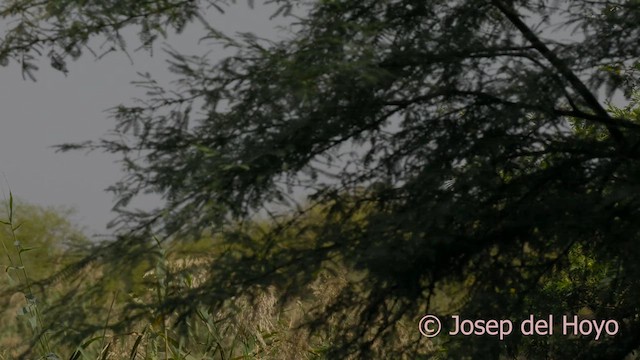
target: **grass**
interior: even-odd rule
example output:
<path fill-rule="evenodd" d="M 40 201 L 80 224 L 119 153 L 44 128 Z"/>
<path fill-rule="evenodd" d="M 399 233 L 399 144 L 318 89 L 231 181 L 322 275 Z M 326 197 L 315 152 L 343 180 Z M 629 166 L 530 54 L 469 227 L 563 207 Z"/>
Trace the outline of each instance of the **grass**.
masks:
<path fill-rule="evenodd" d="M 165 247 L 157 240 L 143 261 L 115 272 L 105 263 L 95 263 L 67 276 L 48 283 L 32 277 L 31 268 L 44 267 L 50 275 L 65 267 L 60 260 L 66 252 L 47 251 L 51 258 L 40 258 L 37 263 L 28 260 L 29 254 L 36 249 L 28 246 L 29 239 L 22 239 L 20 234 L 22 222 L 16 223 L 14 197 L 10 192 L 7 204 L 7 219 L 2 220 L 7 236 L 1 237 L 8 278 L 8 283 L 2 285 L 2 297 L 6 305 L 1 316 L 3 327 L 0 331 L 0 359 L 116 359 L 213 359 L 228 360 L 251 359 L 321 359 L 326 343 L 310 340 L 309 334 L 298 327 L 305 318 L 306 308 L 298 298 L 283 306 L 279 303 L 277 291 L 272 287 L 259 292 L 257 296 L 239 297 L 225 300 L 224 306 L 215 310 L 211 307 L 199 306 L 188 318 L 181 318 L 177 312 L 163 311 L 168 300 L 197 288 L 207 281 L 211 259 L 201 251 L 196 255 L 174 245 Z M 77 337 L 76 329 L 81 324 L 93 324 L 93 331 L 75 344 L 69 344 L 68 339 Z M 335 292 L 323 291 L 326 296 Z M 133 308 L 136 315 L 130 317 Z"/>
<path fill-rule="evenodd" d="M 9 228 L 16 256 L 12 256 L 6 243 L 3 238 L 2 246 L 7 258 L 9 264 L 5 270 L 11 284 L 12 283 L 18 283 L 18 287 L 22 289 L 24 297 L 23 306 L 19 309 L 18 314 L 28 324 L 33 335 L 36 339 L 44 358 L 56 359 L 55 355 L 51 350 L 48 335 L 45 329 L 37 297 L 32 287 L 31 280 L 22 255 L 33 248 L 24 247 L 15 232 L 23 225 L 21 223 L 15 224 L 14 219 L 13 195 L 11 191 L 8 203 L 8 219 L 0 222 Z"/>
<path fill-rule="evenodd" d="M 237 271 L 251 272 L 253 264 L 244 269 L 238 269 L 237 254 L 248 250 L 238 241 L 229 241 L 220 246 L 212 236 L 191 242 L 132 239 L 103 246 L 91 246 L 69 227 L 65 219 L 15 203 L 11 192 L 7 204 L 6 218 L 0 231 L 8 280 L 0 283 L 0 341 L 0 359 L 55 359 L 84 360 L 121 359 L 178 360 L 331 359 L 329 352 L 335 341 L 372 337 L 371 333 L 352 331 L 345 336 L 344 329 L 357 329 L 368 294 L 359 290 L 362 274 L 347 269 L 338 259 L 311 275 L 306 267 L 301 269 L 309 285 L 291 296 L 284 285 L 278 288 L 267 282 L 234 292 L 226 292 L 223 283 Z M 414 349 L 411 358 L 426 358 L 440 350 L 440 345 L 421 339 L 413 317 L 409 314 L 395 320 L 386 336 L 391 337 L 394 346 Z M 294 232 L 282 234 L 284 240 L 291 238 L 295 246 L 305 247 L 313 239 L 299 236 Z M 269 232 L 264 229 L 248 229 L 247 236 L 255 236 L 257 243 L 264 242 L 260 234 Z M 346 297 L 357 306 L 343 310 L 338 305 Z M 60 246 L 61 238 L 76 238 L 72 245 Z M 318 319 L 322 322 L 319 327 L 308 326 Z M 26 213 L 17 220 L 16 213 Z"/>

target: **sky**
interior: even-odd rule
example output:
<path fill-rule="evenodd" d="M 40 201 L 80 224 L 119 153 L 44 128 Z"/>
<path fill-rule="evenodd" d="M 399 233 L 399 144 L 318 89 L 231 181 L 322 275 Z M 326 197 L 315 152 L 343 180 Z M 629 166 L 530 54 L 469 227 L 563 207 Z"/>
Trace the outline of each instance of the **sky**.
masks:
<path fill-rule="evenodd" d="M 144 92 L 129 83 L 137 78 L 137 72 L 149 72 L 163 84 L 171 80 L 160 42 L 155 44 L 153 57 L 143 50 L 133 54 L 134 64 L 123 52 L 113 52 L 97 62 L 89 52 L 75 62 L 68 62 L 69 76 L 50 68 L 47 59 L 42 59 L 35 83 L 23 79 L 18 64 L 0 68 L 0 196 L 8 196 L 9 188 L 16 198 L 38 205 L 72 207 L 77 211 L 72 221 L 86 228 L 87 234 L 108 234 L 106 224 L 116 216 L 111 210 L 114 203 L 113 196 L 104 190 L 124 175 L 117 163 L 118 157 L 98 152 L 86 153 L 82 151 L 56 153 L 52 146 L 63 143 L 98 139 L 112 130 L 116 122 L 104 111 L 121 103 L 129 104 L 132 97 L 144 97 Z M 226 33 L 252 32 L 264 38 L 275 39 L 287 35 L 275 27 L 292 20 L 279 17 L 272 21 L 268 19 L 277 8 L 257 2 L 252 10 L 246 2 L 240 1 L 227 8 L 224 15 L 212 10 L 207 16 L 214 26 Z M 165 41 L 177 50 L 189 54 L 203 54 L 213 49 L 213 55 L 222 54 L 222 50 L 206 43 L 197 44 L 203 33 L 202 26 L 193 23 L 180 35 L 173 34 Z M 133 204 L 145 208 L 160 205 L 159 199 L 148 198 Z M 136 44 L 134 31 L 126 36 L 131 44 Z"/>
<path fill-rule="evenodd" d="M 117 156 L 96 152 L 77 151 L 57 154 L 52 146 L 63 143 L 97 139 L 107 134 L 116 125 L 105 110 L 122 103 L 129 104 L 132 97 L 143 97 L 144 92 L 129 83 L 137 78 L 137 72 L 149 72 L 163 84 L 174 78 L 168 73 L 162 50 L 162 42 L 155 44 L 153 56 L 143 51 L 133 54 L 133 65 L 125 54 L 115 51 L 98 61 L 88 52 L 77 61 L 68 63 L 68 76 L 51 68 L 46 58 L 39 63 L 40 69 L 36 74 L 37 82 L 23 79 L 18 64 L 0 68 L 0 196 L 7 198 L 10 190 L 16 198 L 36 205 L 71 207 L 77 211 L 71 220 L 85 229 L 87 234 L 108 234 L 106 224 L 116 216 L 111 210 L 114 203 L 113 196 L 104 190 L 123 176 Z M 225 8 L 225 14 L 211 11 L 207 16 L 214 26 L 226 33 L 253 32 L 262 37 L 273 39 L 287 35 L 275 28 L 285 22 L 281 17 L 269 20 L 276 8 L 256 3 L 252 10 L 245 1 Z M 201 26 L 193 23 L 180 35 L 171 34 L 165 42 L 177 50 L 190 54 L 202 54 L 212 49 L 206 42 L 198 44 L 199 38 L 204 34 Z M 144 208 L 161 204 L 158 199 L 149 198 L 135 204 Z M 135 32 L 125 35 L 135 49 Z"/>

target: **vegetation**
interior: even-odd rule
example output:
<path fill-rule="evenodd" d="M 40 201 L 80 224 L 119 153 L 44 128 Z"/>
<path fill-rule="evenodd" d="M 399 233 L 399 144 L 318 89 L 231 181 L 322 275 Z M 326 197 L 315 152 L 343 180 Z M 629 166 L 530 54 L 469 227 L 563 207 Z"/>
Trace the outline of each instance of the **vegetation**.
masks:
<path fill-rule="evenodd" d="M 135 83 L 147 91 L 143 101 L 114 107 L 115 136 L 91 142 L 60 145 L 60 150 L 99 149 L 120 155 L 127 175 L 111 189 L 117 197 L 116 240 L 89 248 L 84 257 L 39 282 L 51 286 L 63 279 L 69 284 L 46 312 L 52 321 L 43 321 L 33 341 L 46 353 L 52 340 L 63 346 L 93 347 L 104 354 L 121 339 L 132 359 L 145 343 L 147 358 L 377 358 L 538 358 L 625 359 L 634 356 L 640 345 L 638 240 L 640 235 L 638 182 L 640 150 L 637 74 L 640 69 L 640 2 L 634 0 L 600 1 L 488 0 L 325 0 L 313 2 L 292 26 L 288 39 L 268 42 L 248 33 L 231 38 L 206 22 L 206 8 L 225 5 L 214 1 L 15 1 L 0 6 L 0 17 L 15 19 L 0 42 L 0 62 L 18 61 L 26 77 L 33 77 L 39 54 L 47 54 L 54 68 L 67 72 L 66 56 L 76 58 L 100 36 L 122 51 L 127 49 L 119 32 L 128 26 L 140 29 L 140 46 L 151 49 L 156 39 L 195 21 L 205 24 L 203 38 L 217 41 L 236 53 L 214 64 L 207 55 L 188 56 L 169 49 L 169 68 L 178 78 L 174 89 L 161 88 L 148 73 Z M 503 340 L 488 336 L 422 338 L 415 325 L 428 312 L 444 317 L 455 314 L 471 319 L 522 319 L 532 314 L 579 315 L 588 318 L 617 320 L 620 333 L 597 340 L 587 336 L 509 336 Z M 128 202 L 144 192 L 163 196 L 165 206 L 150 212 L 130 211 Z M 279 16 L 303 9 L 300 1 L 273 0 Z M 599 102 L 598 94 L 625 96 L 629 104 L 619 108 Z M 562 41 L 552 36 L 558 31 L 580 33 Z M 81 273 L 93 279 L 79 282 Z"/>
<path fill-rule="evenodd" d="M 45 354 L 51 352 L 48 336 L 42 332 L 45 328 L 46 316 L 42 313 L 41 305 L 55 300 L 55 292 L 59 291 L 40 286 L 39 282 L 76 261 L 82 258 L 82 249 L 87 247 L 88 241 L 81 232 L 69 222 L 68 217 L 71 213 L 70 209 L 54 208 L 44 208 L 16 201 L 11 197 L 4 204 L 1 216 L 0 241 L 2 245 L 3 255 L 1 263 L 6 275 L 0 282 L 0 303 L 3 310 L 0 316 L 3 325 L 0 340 L 0 354 L 5 356 L 17 354 L 28 349 L 32 339 L 37 339 L 39 350 Z M 16 315 L 23 320 L 18 322 Z"/>
<path fill-rule="evenodd" d="M 3 306 L 0 351 L 1 359 L 30 358 L 39 353 L 41 359 L 170 359 L 195 359 L 204 358 L 227 359 L 265 359 L 318 358 L 326 344 L 309 342 L 295 327 L 306 318 L 306 312 L 311 303 L 303 304 L 292 301 L 284 311 L 276 306 L 277 298 L 273 288 L 266 289 L 253 299 L 243 297 L 228 300 L 223 310 L 213 313 L 207 306 L 194 309 L 194 317 L 180 321 L 175 316 L 163 313 L 161 307 L 164 300 L 189 292 L 207 280 L 214 253 L 209 241 L 203 240 L 189 244 L 173 243 L 166 249 L 158 243 L 147 251 L 147 256 L 134 263 L 124 260 L 118 263 L 113 259 L 83 267 L 77 274 L 68 270 L 77 267 L 78 258 L 93 253 L 87 249 L 88 241 L 67 221 L 68 211 L 61 209 L 46 209 L 20 202 L 14 205 L 12 198 L 7 205 L 7 214 L 2 240 L 5 247 L 14 244 L 5 262 L 10 281 L 1 284 Z M 328 301 L 340 285 L 339 279 L 322 276 L 308 288 L 316 301 Z M 26 247 L 26 243 L 39 245 L 35 247 Z M 90 327 L 94 332 L 87 337 Z M 56 277 L 46 276 L 56 272 Z"/>

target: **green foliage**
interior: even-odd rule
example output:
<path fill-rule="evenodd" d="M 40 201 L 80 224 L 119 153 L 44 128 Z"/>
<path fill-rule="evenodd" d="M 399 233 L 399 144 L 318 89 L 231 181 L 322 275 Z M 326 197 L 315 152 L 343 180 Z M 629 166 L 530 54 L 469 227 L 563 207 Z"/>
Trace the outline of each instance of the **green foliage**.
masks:
<path fill-rule="evenodd" d="M 67 62 L 69 58 L 76 60 L 87 51 L 99 59 L 111 52 L 119 50 L 127 53 L 131 50 L 128 46 L 122 33 L 127 27 L 133 27 L 137 30 L 139 41 L 137 49 L 152 50 L 152 45 L 160 38 L 166 38 L 169 31 L 180 33 L 191 21 L 203 21 L 202 8 L 212 8 L 224 13 L 222 5 L 236 0 L 225 1 L 207 0 L 171 0 L 141 1 L 121 0 L 111 1 L 89 0 L 66 0 L 38 1 L 18 0 L 16 1 L 1 1 L 0 6 L 0 17 L 7 25 L 3 27 L 3 33 L 0 39 L 0 65 L 6 66 L 12 61 L 19 63 L 24 77 L 35 81 L 35 72 L 39 69 L 38 61 L 44 54 L 53 68 L 64 73 L 68 73 Z M 272 0 L 267 2 L 282 4 L 277 14 L 290 11 L 291 5 L 285 0 Z M 99 47 L 89 41 L 97 37 L 103 41 Z M 219 37 L 218 33 L 214 31 L 208 37 Z"/>
<path fill-rule="evenodd" d="M 156 267 L 157 295 L 147 294 L 142 307 L 124 306 L 109 327 L 122 330 L 148 314 L 196 320 L 200 308 L 218 315 L 243 296 L 251 298 L 273 286 L 284 304 L 303 296 L 322 274 L 346 270 L 345 282 L 319 311 L 311 311 L 300 331 L 322 335 L 328 358 L 418 358 L 438 355 L 449 358 L 547 357 L 552 358 L 626 358 L 638 350 L 639 224 L 636 220 L 639 210 L 640 140 L 634 67 L 639 60 L 640 2 L 633 0 L 604 1 L 454 0 L 417 1 L 337 0 L 314 2 L 289 39 L 271 42 L 246 34 L 233 39 L 208 26 L 204 37 L 215 38 L 237 53 L 214 64 L 205 56 L 188 56 L 169 49 L 169 69 L 178 77 L 174 91 L 164 90 L 146 73 L 137 84 L 148 92 L 145 99 L 134 105 L 114 107 L 115 136 L 95 142 L 62 145 L 60 149 L 97 148 L 121 155 L 127 176 L 111 188 L 118 200 L 118 240 L 96 248 L 84 263 L 119 270 L 124 278 L 139 279 L 138 273 L 157 264 L 158 245 L 204 238 L 212 242 L 204 280 L 190 288 L 172 288 Z M 402 327 L 435 308 L 443 314 L 459 313 L 471 318 L 519 318 L 528 313 L 561 315 L 584 309 L 597 318 L 618 320 L 621 334 L 595 342 L 588 339 L 511 337 L 505 341 L 484 337 L 421 339 L 416 331 L 407 335 Z M 181 3 L 123 1 L 108 5 L 69 3 L 64 15 L 37 15 L 65 30 L 45 30 L 43 24 L 21 14 L 32 34 L 38 28 L 64 44 L 83 44 L 105 25 L 111 32 L 131 23 L 149 27 L 150 39 L 168 25 L 178 28 L 204 14 L 204 1 Z M 22 56 L 23 69 L 42 42 L 12 29 L 4 38 L 0 57 Z M 161 195 L 167 203 L 151 213 L 128 211 L 129 200 L 146 191 Z M 595 95 L 599 91 L 623 93 L 632 100 L 628 108 L 604 108 Z M 95 292 L 125 284 L 117 293 L 144 293 L 140 283 L 102 280 Z M 84 336 L 99 328 L 60 313 L 59 317 Z M 550 31 L 579 31 L 581 35 L 561 42 L 547 38 Z M 261 214 L 269 215 L 268 225 L 255 222 Z M 300 194 L 309 196 L 303 206 L 295 203 Z M 29 10 L 44 7 L 17 0 Z"/>
<path fill-rule="evenodd" d="M 65 254 L 65 250 L 78 250 L 88 247 L 89 241 L 82 232 L 68 220 L 73 213 L 73 210 L 61 208 L 45 208 L 15 200 L 13 206 L 13 222 L 16 227 L 16 239 L 13 238 L 11 227 L 7 226 L 0 229 L 0 240 L 8 246 L 9 256 L 17 258 L 18 253 L 29 253 L 25 261 L 26 266 L 33 269 L 30 275 L 33 279 L 38 280 L 48 277 L 57 269 L 78 259 L 73 259 L 73 254 Z M 9 219 L 8 213 L 0 210 L 0 218 Z M 52 261 L 59 261 L 64 253 L 67 258 L 59 263 L 52 263 Z M 2 202 L 0 206 L 4 209 L 8 208 L 9 204 Z M 27 243 L 23 243 L 22 239 L 26 239 Z"/>
<path fill-rule="evenodd" d="M 14 200 L 12 193 L 4 203 L 0 231 L 0 240 L 4 254 L 2 263 L 6 276 L 0 283 L 0 291 L 4 311 L 3 316 L 2 347 L 12 353 L 29 348 L 29 343 L 38 345 L 42 355 L 52 354 L 49 337 L 42 310 L 51 301 L 55 301 L 55 295 L 38 285 L 38 280 L 48 278 L 64 266 L 72 263 L 81 257 L 71 251 L 76 250 L 89 242 L 68 220 L 70 210 L 38 207 Z M 16 315 L 28 329 L 28 331 L 13 319 Z"/>
<path fill-rule="evenodd" d="M 173 310 L 175 300 L 199 290 L 198 286 L 208 280 L 212 259 L 216 252 L 211 242 L 204 239 L 188 244 L 177 242 L 162 244 L 158 240 L 145 249 L 145 257 L 114 259 L 122 252 L 102 250 L 103 260 L 96 260 L 80 269 L 76 267 L 78 245 L 87 246 L 86 239 L 67 221 L 68 212 L 63 209 L 52 209 L 14 202 L 11 195 L 7 205 L 7 219 L 2 221 L 13 241 L 19 238 L 23 245 L 15 245 L 15 254 L 9 250 L 7 273 L 14 274 L 15 281 L 1 286 L 3 305 L 0 358 L 32 358 L 37 355 L 41 359 L 190 359 L 208 358 L 224 360 L 237 359 L 320 359 L 322 348 L 309 342 L 295 328 L 304 317 L 304 307 L 312 305 L 308 300 L 304 306 L 297 299 L 284 307 L 277 306 L 278 298 L 273 288 L 258 292 L 254 298 L 246 296 L 223 300 L 224 306 L 216 311 L 208 306 L 196 306 L 191 317 L 182 317 Z M 326 291 L 332 288 L 330 277 L 317 282 L 310 290 L 318 294 L 316 299 L 325 299 L 332 294 Z M 45 247 L 46 254 L 33 259 L 25 246 L 32 243 L 26 234 L 34 236 L 33 241 Z M 29 224 L 44 221 L 50 228 L 30 228 Z M 61 246 L 70 233 L 75 237 L 74 244 Z M 26 225 L 15 225 L 18 218 Z M 42 278 L 31 274 L 46 273 Z M 322 294 L 317 290 L 322 285 Z"/>

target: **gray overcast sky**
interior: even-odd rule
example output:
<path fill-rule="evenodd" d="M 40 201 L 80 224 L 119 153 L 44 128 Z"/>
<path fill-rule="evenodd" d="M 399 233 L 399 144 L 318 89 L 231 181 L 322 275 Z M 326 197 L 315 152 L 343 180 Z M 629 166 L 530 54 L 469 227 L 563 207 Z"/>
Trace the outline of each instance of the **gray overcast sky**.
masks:
<path fill-rule="evenodd" d="M 121 103 L 128 103 L 131 97 L 144 95 L 143 91 L 132 86 L 129 81 L 137 79 L 136 71 L 148 71 L 163 83 L 173 78 L 166 70 L 161 42 L 154 46 L 154 57 L 143 51 L 134 54 L 134 64 L 122 53 L 112 53 L 97 62 L 88 51 L 78 62 L 70 62 L 68 77 L 52 69 L 46 59 L 41 60 L 36 83 L 23 80 L 17 63 L 0 69 L 0 173 L 4 176 L 0 181 L 0 188 L 8 197 L 8 185 L 16 197 L 31 203 L 49 206 L 72 206 L 78 211 L 74 222 L 87 227 L 89 233 L 106 233 L 106 223 L 115 216 L 111 211 L 113 197 L 103 190 L 122 177 L 116 157 L 96 152 L 87 154 L 83 152 L 55 153 L 51 146 L 61 143 L 97 139 L 113 128 L 115 122 L 103 111 Z M 255 33 L 262 37 L 275 38 L 278 34 L 275 26 L 283 23 L 283 19 L 268 20 L 275 8 L 258 4 L 251 10 L 244 1 L 227 9 L 224 15 L 211 11 L 209 18 L 214 26 L 229 34 L 239 31 Z M 176 49 L 191 54 L 201 54 L 209 50 L 205 42 L 198 45 L 198 40 L 204 33 L 200 24 L 193 23 L 183 34 L 170 36 L 166 42 Z M 131 37 L 131 49 L 135 48 L 137 42 Z M 147 206 L 155 202 L 148 200 L 140 206 Z"/>
<path fill-rule="evenodd" d="M 129 83 L 137 78 L 136 72 L 148 71 L 163 84 L 172 79 L 166 69 L 161 42 L 154 46 L 154 57 L 143 51 L 133 54 L 134 64 L 122 53 L 116 51 L 97 61 L 87 52 L 79 61 L 68 63 L 70 72 L 68 77 L 50 67 L 46 58 L 42 60 L 36 83 L 23 80 L 17 64 L 0 69 L 0 173 L 8 179 L 0 178 L 0 189 L 7 195 L 9 184 L 15 196 L 34 204 L 71 206 L 77 209 L 76 223 L 88 227 L 89 233 L 106 233 L 106 223 L 115 216 L 111 211 L 114 198 L 103 190 L 121 178 L 122 174 L 115 157 L 97 152 L 87 154 L 83 152 L 55 153 L 51 146 L 62 143 L 96 139 L 106 134 L 116 123 L 103 111 L 121 103 L 128 103 L 133 96 L 143 97 L 144 92 Z M 225 15 L 211 10 L 209 19 L 214 26 L 230 35 L 238 31 L 253 32 L 262 37 L 273 39 L 284 35 L 274 28 L 288 21 L 280 17 L 270 22 L 269 17 L 277 9 L 256 2 L 254 9 L 250 9 L 245 1 L 226 8 Z M 179 36 L 173 35 L 166 41 L 174 48 L 187 54 L 202 54 L 211 49 L 206 42 L 198 45 L 198 40 L 204 33 L 200 25 L 194 22 Z M 135 33 L 129 33 L 131 48 L 136 48 Z M 137 203 L 143 207 L 159 203 L 149 200 Z M 300 8 L 293 13 L 302 13 Z"/>

